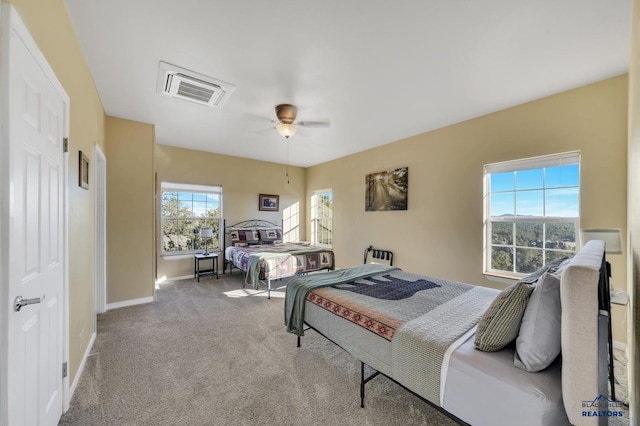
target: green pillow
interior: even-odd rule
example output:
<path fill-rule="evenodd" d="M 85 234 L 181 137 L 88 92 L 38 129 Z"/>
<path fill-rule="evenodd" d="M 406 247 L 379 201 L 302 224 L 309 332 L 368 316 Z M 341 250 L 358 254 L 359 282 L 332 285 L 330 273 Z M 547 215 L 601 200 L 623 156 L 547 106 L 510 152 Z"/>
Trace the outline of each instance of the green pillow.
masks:
<path fill-rule="evenodd" d="M 475 348 L 482 351 L 493 352 L 500 350 L 517 338 L 523 314 L 527 306 L 528 301 L 533 289 L 533 287 L 522 282 L 518 282 L 502 291 L 491 304 L 480 320 L 476 331 L 475 344 Z"/>

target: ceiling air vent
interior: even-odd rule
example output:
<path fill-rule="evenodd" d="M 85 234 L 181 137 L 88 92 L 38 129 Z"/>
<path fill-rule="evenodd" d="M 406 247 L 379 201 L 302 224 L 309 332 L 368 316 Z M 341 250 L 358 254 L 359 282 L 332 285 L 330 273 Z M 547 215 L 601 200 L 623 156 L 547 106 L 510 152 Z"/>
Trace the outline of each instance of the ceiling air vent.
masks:
<path fill-rule="evenodd" d="M 164 62 L 160 62 L 160 67 L 158 79 L 158 91 L 166 95 L 211 107 L 219 107 L 224 104 L 235 89 L 234 85 L 191 71 Z"/>

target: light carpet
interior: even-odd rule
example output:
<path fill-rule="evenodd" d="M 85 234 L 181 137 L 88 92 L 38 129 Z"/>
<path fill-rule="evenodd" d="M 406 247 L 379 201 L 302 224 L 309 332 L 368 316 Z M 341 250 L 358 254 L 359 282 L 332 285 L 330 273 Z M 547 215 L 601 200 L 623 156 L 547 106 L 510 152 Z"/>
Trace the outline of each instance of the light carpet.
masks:
<path fill-rule="evenodd" d="M 377 377 L 367 385 L 365 408 L 359 406 L 360 365 L 357 360 L 315 332 L 307 331 L 300 348 L 296 348 L 296 337 L 284 331 L 283 291 L 273 292 L 269 301 L 265 293 L 242 288 L 240 274 L 194 280 L 186 280 L 165 284 L 157 292 L 157 302 L 112 310 L 98 316 L 98 334 L 68 411 L 61 419 L 60 425 L 379 425 L 456 425 L 454 421 L 384 377 Z"/>
<path fill-rule="evenodd" d="M 307 332 L 300 348 L 296 348 L 296 336 L 286 333 L 283 321 L 284 291 L 273 292 L 269 301 L 265 293 L 242 288 L 241 274 L 202 278 L 199 283 L 194 280 L 183 280 L 159 285 L 157 302 L 112 310 L 98 316 L 98 334 L 68 411 L 60 420 L 60 425 L 339 425 L 403 426 L 420 425 L 449 426 L 457 423 L 382 375 L 374 379 L 366 387 L 365 409 L 359 406 L 360 364 L 356 359 L 313 331 Z M 626 396 L 623 382 L 616 392 L 621 396 Z M 616 376 L 623 374 L 623 366 L 617 366 Z"/>

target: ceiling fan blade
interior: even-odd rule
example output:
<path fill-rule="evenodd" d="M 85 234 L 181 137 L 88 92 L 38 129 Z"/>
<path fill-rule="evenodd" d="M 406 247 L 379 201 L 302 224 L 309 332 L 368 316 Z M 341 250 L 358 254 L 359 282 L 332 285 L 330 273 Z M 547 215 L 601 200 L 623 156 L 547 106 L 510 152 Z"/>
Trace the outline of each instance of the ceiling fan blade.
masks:
<path fill-rule="evenodd" d="M 297 123 L 300 126 L 306 127 L 321 128 L 325 128 L 330 127 L 330 122 L 326 121 L 327 122 L 319 121 L 301 121 Z"/>
<path fill-rule="evenodd" d="M 275 125 L 276 122 L 273 119 L 255 114 L 250 113 L 246 113 L 242 115 L 242 119 L 246 121 L 258 122 L 265 123 L 271 123 Z"/>
<path fill-rule="evenodd" d="M 270 127 L 263 128 L 254 132 L 254 133 L 259 134 L 267 134 L 271 132 L 275 132 L 276 131 L 274 126 L 270 126 Z"/>

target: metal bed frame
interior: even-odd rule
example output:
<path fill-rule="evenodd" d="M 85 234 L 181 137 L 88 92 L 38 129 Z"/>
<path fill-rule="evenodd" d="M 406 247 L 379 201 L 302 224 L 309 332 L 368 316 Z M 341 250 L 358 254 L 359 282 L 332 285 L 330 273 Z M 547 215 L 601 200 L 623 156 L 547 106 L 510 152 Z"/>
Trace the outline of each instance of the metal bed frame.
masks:
<path fill-rule="evenodd" d="M 365 385 L 370 381 L 379 375 L 382 375 L 428 404 L 454 421 L 464 426 L 471 426 L 447 411 L 409 389 L 397 381 L 383 373 L 375 369 L 364 362 L 360 361 L 360 407 L 364 409 L 365 389 Z M 393 252 L 388 250 L 377 249 L 370 245 L 364 252 L 364 258 L 363 262 L 365 265 L 370 254 L 373 259 L 385 260 L 389 262 L 389 266 L 393 266 Z M 303 331 L 312 330 L 319 334 L 329 341 L 347 352 L 344 348 L 304 321 L 305 327 Z M 371 374 L 365 376 L 365 366 L 372 370 Z M 301 347 L 301 336 L 297 336 L 297 347 Z"/>
<path fill-rule="evenodd" d="M 365 384 L 367 383 L 379 375 L 383 376 L 390 380 L 415 396 L 462 426 L 472 426 L 470 425 L 444 409 L 421 396 L 406 387 L 394 379 L 368 365 L 361 361 L 360 362 L 360 407 L 364 409 L 365 389 Z M 319 334 L 329 341 L 348 353 L 350 352 L 347 351 L 338 344 L 316 329 L 305 322 L 306 328 L 303 330 L 312 330 Z M 373 372 L 365 377 L 365 365 Z M 301 341 L 300 336 L 297 336 L 297 347 L 301 347 Z"/>
<path fill-rule="evenodd" d="M 226 259 L 226 235 L 234 228 L 253 228 L 257 230 L 278 228 L 282 231 L 282 225 L 279 226 L 272 222 L 260 219 L 251 219 L 236 223 L 236 224 L 228 226 L 226 224 L 226 220 L 224 220 L 223 247 L 223 256 L 224 260 L 223 267 L 223 274 L 224 276 L 227 266 L 229 267 L 229 274 L 233 273 L 232 269 L 235 265 Z M 271 284 L 272 279 L 267 278 L 266 282 L 268 299 L 270 299 L 270 293 L 272 289 Z M 246 272 L 236 266 L 243 274 L 242 285 L 244 289 L 245 287 Z M 273 290 L 278 290 L 287 286 L 281 286 L 279 287 L 273 288 Z"/>
<path fill-rule="evenodd" d="M 223 241 L 222 248 L 224 261 L 223 266 L 223 273 L 224 275 L 227 265 L 229 266 L 229 273 L 232 273 L 232 268 L 234 265 L 230 262 L 227 261 L 226 256 L 224 256 L 226 249 L 226 237 L 230 232 L 233 228 L 253 228 L 257 230 L 264 229 L 270 229 L 277 228 L 282 231 L 283 225 L 278 225 L 269 221 L 264 220 L 260 219 L 252 219 L 239 222 L 233 225 L 226 226 L 226 218 L 223 222 Z"/>
<path fill-rule="evenodd" d="M 224 229 L 223 238 L 223 255 L 224 261 L 223 266 L 223 273 L 224 275 L 228 264 L 229 268 L 229 274 L 233 273 L 232 268 L 235 266 L 243 273 L 243 289 L 245 286 L 246 272 L 226 259 L 226 235 L 234 228 L 252 228 L 257 230 L 264 229 L 271 229 L 275 228 L 283 230 L 283 225 L 276 225 L 276 224 L 265 220 L 257 219 L 252 219 L 240 222 L 233 225 L 227 226 L 225 219 L 223 225 Z M 268 299 L 270 299 L 270 294 L 271 290 L 279 290 L 286 287 L 287 284 L 273 288 L 271 285 L 272 281 L 279 281 L 285 278 L 289 278 L 289 276 L 285 277 L 272 279 L 273 278 L 267 278 L 265 283 L 262 279 L 261 282 L 267 286 L 267 291 Z M 305 275 L 309 272 L 301 272 L 290 276 L 298 276 Z"/>
<path fill-rule="evenodd" d="M 365 264 L 367 263 L 367 259 L 370 254 L 372 258 L 381 260 L 385 260 L 389 262 L 389 266 L 393 266 L 393 252 L 386 250 L 379 249 L 375 249 L 371 244 L 369 247 L 365 249 L 364 254 L 364 259 L 363 263 Z"/>

